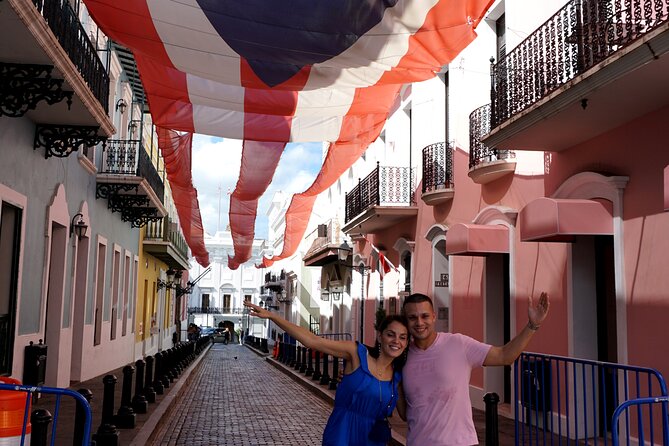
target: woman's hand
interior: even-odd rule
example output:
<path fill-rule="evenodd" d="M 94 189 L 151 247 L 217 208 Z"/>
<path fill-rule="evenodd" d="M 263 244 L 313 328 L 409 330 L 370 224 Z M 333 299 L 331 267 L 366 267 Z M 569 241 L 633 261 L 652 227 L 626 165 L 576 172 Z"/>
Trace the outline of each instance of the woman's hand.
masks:
<path fill-rule="evenodd" d="M 528 313 L 529 325 L 531 329 L 535 330 L 540 327 L 542 323 L 546 317 L 548 313 L 550 305 L 548 294 L 546 292 L 542 292 L 536 305 L 533 305 L 531 294 L 528 298 Z"/>
<path fill-rule="evenodd" d="M 268 319 L 272 316 L 271 312 L 257 305 L 245 301 L 243 304 L 246 307 L 250 309 L 250 315 L 255 317 L 259 317 L 264 319 Z"/>

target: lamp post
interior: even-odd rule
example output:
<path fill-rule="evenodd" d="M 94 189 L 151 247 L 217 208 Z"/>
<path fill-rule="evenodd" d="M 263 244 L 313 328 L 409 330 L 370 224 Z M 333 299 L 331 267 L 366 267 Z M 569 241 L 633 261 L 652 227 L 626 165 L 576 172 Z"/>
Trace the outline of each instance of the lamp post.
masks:
<path fill-rule="evenodd" d="M 349 268 L 352 270 L 357 270 L 361 275 L 361 289 L 360 312 L 360 342 L 362 342 L 364 338 L 364 326 L 365 304 L 365 290 L 364 277 L 370 269 L 370 267 L 362 264 L 356 268 L 353 264 L 347 264 L 346 262 L 349 256 L 352 252 L 352 246 L 351 248 L 345 240 L 338 248 L 338 257 L 339 265 L 343 267 Z"/>

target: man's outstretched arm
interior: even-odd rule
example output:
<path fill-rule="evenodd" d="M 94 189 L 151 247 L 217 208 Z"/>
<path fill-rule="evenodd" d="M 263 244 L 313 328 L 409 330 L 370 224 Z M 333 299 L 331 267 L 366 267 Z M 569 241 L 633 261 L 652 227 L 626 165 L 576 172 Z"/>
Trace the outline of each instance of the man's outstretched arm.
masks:
<path fill-rule="evenodd" d="M 494 366 L 511 365 L 518 357 L 526 347 L 547 316 L 550 304 L 547 293 L 542 292 L 536 305 L 533 306 L 532 297 L 528 295 L 528 323 L 517 336 L 503 346 L 493 346 L 489 351 L 483 363 L 484 366 Z"/>

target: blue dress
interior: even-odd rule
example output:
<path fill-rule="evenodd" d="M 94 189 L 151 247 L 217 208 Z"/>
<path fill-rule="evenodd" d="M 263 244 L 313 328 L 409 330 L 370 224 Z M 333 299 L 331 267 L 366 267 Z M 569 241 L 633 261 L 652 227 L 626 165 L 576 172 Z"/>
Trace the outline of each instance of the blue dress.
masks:
<path fill-rule="evenodd" d="M 357 343 L 357 351 L 360 361 L 360 366 L 350 374 L 344 375 L 337 389 L 335 397 L 334 408 L 323 433 L 323 446 L 385 446 L 385 444 L 369 441 L 368 436 L 376 419 L 383 418 L 391 413 L 396 404 L 398 392 L 397 388 L 401 378 L 401 372 L 394 372 L 394 379 L 390 381 L 380 381 L 370 373 L 367 360 L 367 348 L 362 344 Z"/>

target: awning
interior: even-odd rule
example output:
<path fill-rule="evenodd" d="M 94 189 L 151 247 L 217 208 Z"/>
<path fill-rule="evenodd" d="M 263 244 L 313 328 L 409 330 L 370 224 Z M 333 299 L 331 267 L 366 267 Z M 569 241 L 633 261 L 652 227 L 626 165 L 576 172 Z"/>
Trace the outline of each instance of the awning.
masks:
<path fill-rule="evenodd" d="M 509 236 L 508 227 L 501 225 L 484 225 L 459 223 L 454 225 L 447 231 L 445 251 L 447 255 L 484 255 L 496 253 L 509 253 Z"/>
<path fill-rule="evenodd" d="M 599 201 L 582 199 L 557 199 L 544 197 L 531 201 L 519 212 L 520 236 L 522 241 L 543 241 L 566 242 L 573 241 L 574 236 L 581 235 L 613 235 L 612 210 Z"/>

